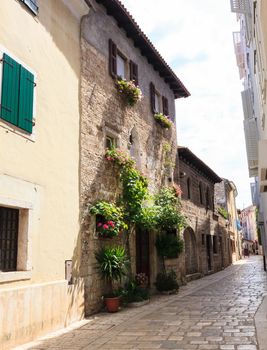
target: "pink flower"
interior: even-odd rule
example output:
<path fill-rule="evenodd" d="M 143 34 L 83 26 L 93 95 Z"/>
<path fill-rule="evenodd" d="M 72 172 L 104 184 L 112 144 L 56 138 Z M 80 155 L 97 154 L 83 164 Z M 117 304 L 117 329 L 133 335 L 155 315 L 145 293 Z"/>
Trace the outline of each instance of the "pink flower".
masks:
<path fill-rule="evenodd" d="M 103 229 L 108 229 L 109 226 L 106 224 L 104 224 L 103 227 Z"/>
<path fill-rule="evenodd" d="M 101 227 L 102 225 L 102 223 L 98 223 L 97 227 Z"/>
<path fill-rule="evenodd" d="M 109 221 L 108 224 L 112 227 L 114 227 L 115 226 L 113 221 Z"/>

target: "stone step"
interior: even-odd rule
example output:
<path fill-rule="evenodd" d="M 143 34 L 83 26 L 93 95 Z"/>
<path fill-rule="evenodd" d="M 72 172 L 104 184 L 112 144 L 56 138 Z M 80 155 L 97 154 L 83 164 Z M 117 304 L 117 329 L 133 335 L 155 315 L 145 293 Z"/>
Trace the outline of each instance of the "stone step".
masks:
<path fill-rule="evenodd" d="M 198 272 L 196 273 L 186 275 L 186 281 L 189 282 L 193 280 L 194 280 L 198 279 L 202 277 L 201 273 Z"/>

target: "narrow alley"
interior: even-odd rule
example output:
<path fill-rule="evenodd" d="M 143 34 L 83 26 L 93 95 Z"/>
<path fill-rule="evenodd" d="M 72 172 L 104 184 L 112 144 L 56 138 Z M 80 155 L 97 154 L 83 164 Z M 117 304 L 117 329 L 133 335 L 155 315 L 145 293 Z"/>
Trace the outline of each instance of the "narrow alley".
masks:
<path fill-rule="evenodd" d="M 147 305 L 140 308 L 132 309 L 126 308 L 115 314 L 102 313 L 89 318 L 81 327 L 68 331 L 63 334 L 52 334 L 48 337 L 30 344 L 15 349 L 18 350 L 30 349 L 35 350 L 55 349 L 88 350 L 105 349 L 114 350 L 123 349 L 127 350 L 172 349 L 180 350 L 197 349 L 247 350 L 266 349 L 263 344 L 259 349 L 257 339 L 257 331 L 255 323 L 255 315 L 267 292 L 266 273 L 262 270 L 262 256 L 254 256 L 239 262 L 217 273 L 192 282 L 181 288 L 177 295 L 156 297 Z M 258 326 L 264 328 L 264 323 L 259 319 Z M 264 337 L 264 333 L 261 329 L 260 335 Z"/>

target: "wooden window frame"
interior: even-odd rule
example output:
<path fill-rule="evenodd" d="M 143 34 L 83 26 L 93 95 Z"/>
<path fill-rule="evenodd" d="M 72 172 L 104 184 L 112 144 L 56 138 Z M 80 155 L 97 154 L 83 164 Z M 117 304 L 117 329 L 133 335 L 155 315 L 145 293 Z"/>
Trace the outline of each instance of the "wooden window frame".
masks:
<path fill-rule="evenodd" d="M 131 60 L 130 60 L 129 64 L 130 70 L 130 80 L 133 81 L 136 86 L 138 86 L 139 81 L 138 80 L 138 65 Z"/>
<path fill-rule="evenodd" d="M 162 96 L 162 109 L 163 113 L 165 116 L 169 116 L 169 104 L 168 99 L 164 96 Z"/>

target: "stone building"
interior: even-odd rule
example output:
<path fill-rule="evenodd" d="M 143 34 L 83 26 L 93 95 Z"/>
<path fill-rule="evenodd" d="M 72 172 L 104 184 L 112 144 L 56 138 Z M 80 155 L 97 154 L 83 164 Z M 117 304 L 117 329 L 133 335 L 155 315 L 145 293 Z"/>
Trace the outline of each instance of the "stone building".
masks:
<path fill-rule="evenodd" d="M 230 235 L 231 255 L 231 259 L 233 262 L 238 260 L 242 257 L 241 236 L 241 231 L 238 226 L 239 219 L 237 211 L 236 204 L 237 190 L 235 185 L 233 182 L 223 178 L 223 181 L 215 186 L 215 195 L 216 199 L 215 201 L 218 207 L 218 211 L 222 213 L 224 214 L 226 219 L 227 229 Z M 225 212 L 223 213 L 222 208 Z"/>
<path fill-rule="evenodd" d="M 107 162 L 104 157 L 106 148 L 112 144 L 125 151 L 135 159 L 138 169 L 147 176 L 151 192 L 156 192 L 161 186 L 172 183 L 172 172 L 166 164 L 166 144 L 168 144 L 168 156 L 169 162 L 174 161 L 176 152 L 175 109 L 175 98 L 188 97 L 189 93 L 138 26 L 132 17 L 118 0 L 91 0 L 92 11 L 83 19 L 81 32 L 82 40 L 81 45 L 82 51 L 81 90 L 81 127 L 80 182 L 81 208 L 83 219 L 81 231 L 82 251 L 82 261 L 78 271 L 85 281 L 86 315 L 96 311 L 101 307 L 100 301 L 104 291 L 104 286 L 99 277 L 95 264 L 94 251 L 106 242 L 100 241 L 95 233 L 96 224 L 94 218 L 88 214 L 88 206 L 98 200 L 116 201 L 121 191 L 119 180 L 113 168 Z M 155 248 L 155 235 L 151 232 L 144 232 L 140 229 L 132 234 L 130 243 L 131 267 L 133 273 L 140 272 L 147 272 L 152 286 L 158 271 L 157 255 Z M 127 105 L 118 91 L 117 84 L 117 78 L 136 81 L 142 91 L 143 97 L 135 106 Z M 172 127 L 168 130 L 162 127 L 153 117 L 157 111 L 169 116 L 173 123 Z"/>
<path fill-rule="evenodd" d="M 78 260 L 79 204 L 79 128 L 80 123 L 79 100 L 80 60 L 80 21 L 82 16 L 88 13 L 89 8 L 84 1 L 44 0 L 1 0 L 0 5 L 0 133 L 1 152 L 0 191 L 0 350 L 9 349 L 18 344 L 29 341 L 43 334 L 67 325 L 83 318 L 83 284 L 74 273 L 75 283 L 69 284 L 67 271 L 71 260 Z"/>
<path fill-rule="evenodd" d="M 185 275 L 187 280 L 220 270 L 231 263 L 230 255 L 229 238 L 224 218 L 217 214 L 214 203 L 214 190 L 215 184 L 220 183 L 222 179 L 200 159 L 186 147 L 178 147 L 178 151 L 174 176 L 174 182 L 180 185 L 182 192 L 182 209 L 187 219 L 187 226 L 183 233 L 185 250 L 184 255 L 180 257 L 179 268 L 181 272 L 180 275 Z"/>

